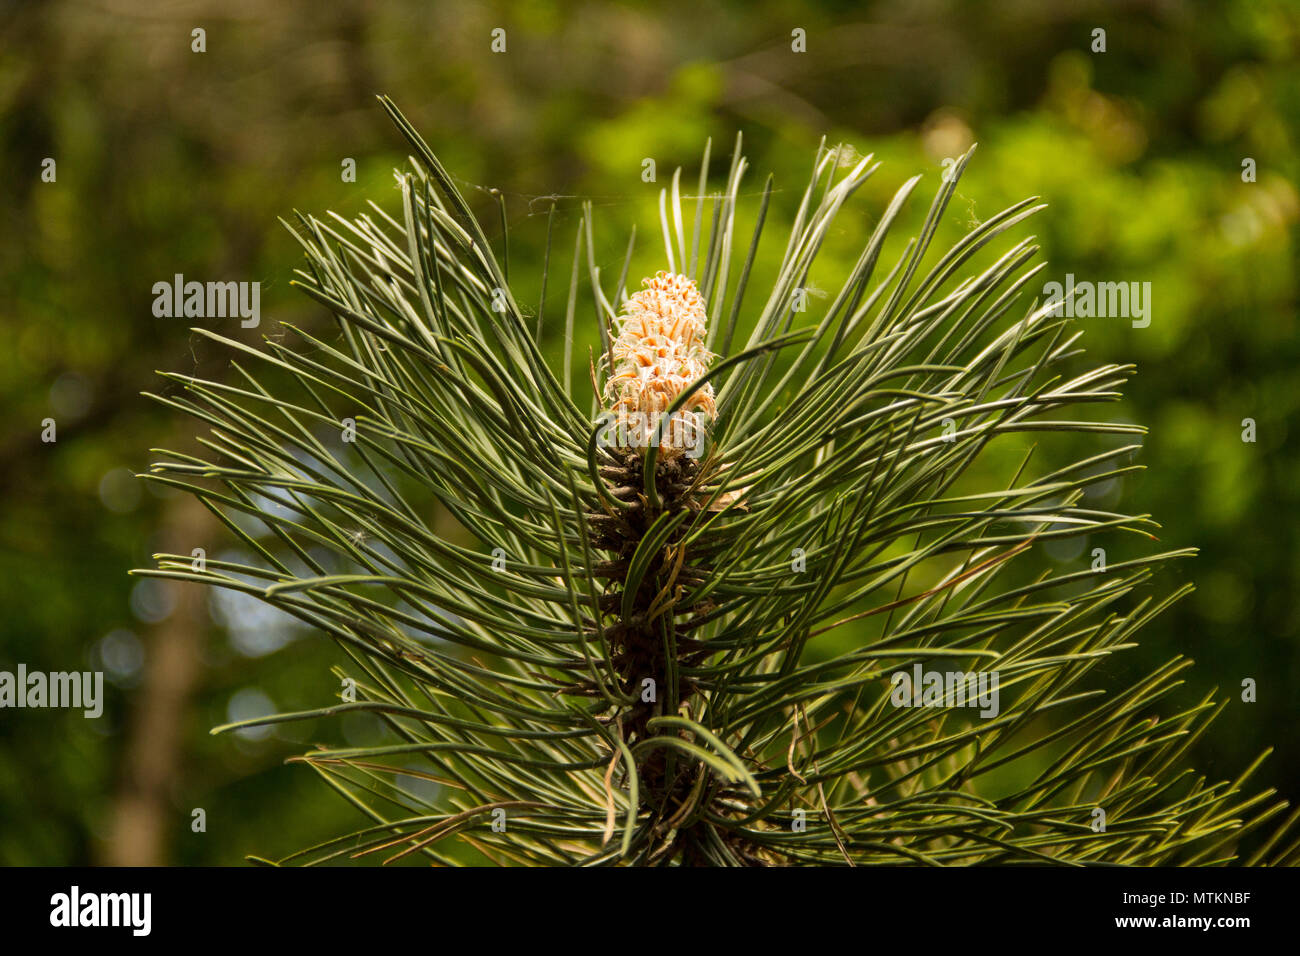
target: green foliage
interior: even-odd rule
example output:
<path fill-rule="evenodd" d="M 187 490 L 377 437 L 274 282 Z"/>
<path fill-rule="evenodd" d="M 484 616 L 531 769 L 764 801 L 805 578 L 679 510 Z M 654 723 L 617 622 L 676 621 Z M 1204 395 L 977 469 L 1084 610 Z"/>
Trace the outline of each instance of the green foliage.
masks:
<path fill-rule="evenodd" d="M 1042 206 L 1019 200 L 931 251 L 971 154 L 961 155 L 908 240 L 894 237 L 919 175 L 894 192 L 849 262 L 804 312 L 797 306 L 855 194 L 881 165 L 840 148 L 820 147 L 788 236 L 765 230 L 770 178 L 749 231 L 737 228 L 745 164 L 738 139 L 721 188 L 711 193 L 707 148 L 693 210 L 677 173 L 660 198 L 663 263 L 695 280 L 708 306 L 710 347 L 721 355 L 704 378 L 717 388 L 718 420 L 698 463 L 603 447 L 597 437 L 603 355 L 627 291 L 635 237 L 615 281 L 600 272 L 590 203 L 576 229 L 559 368 L 549 364 L 538 335 L 562 316 L 528 313 L 516 299 L 503 203 L 498 253 L 449 174 L 394 106 L 384 101 L 414 151 L 397 210 L 323 219 L 303 215 L 293 228 L 308 256 L 297 283 L 337 319 L 337 339 L 291 327 L 294 343 L 272 335 L 260 348 L 196 328 L 237 353 L 233 383 L 170 373 L 181 391 L 158 399 L 207 423 L 206 456 L 165 452 L 150 480 L 195 494 L 243 543 L 248 561 L 161 554 L 153 574 L 249 594 L 331 635 L 347 655 L 338 704 L 225 725 L 224 731 L 363 711 L 381 717 L 396 743 L 313 749 L 299 758 L 373 821 L 371 826 L 280 860 L 316 863 L 350 858 L 550 864 L 1220 863 L 1233 859 L 1240 835 L 1273 820 L 1287 804 L 1242 789 L 1253 766 L 1231 783 L 1210 783 L 1184 767 L 1186 751 L 1218 709 L 1209 695 L 1169 717 L 1154 716 L 1188 664 L 1176 659 L 1122 686 L 1103 667 L 1189 588 L 1154 594 L 1151 576 L 1183 548 L 1062 572 L 1042 556 L 1049 542 L 1108 534 L 1152 541 L 1155 522 L 1094 505 L 1094 489 L 1131 473 L 1139 426 L 1103 417 L 1132 366 L 1077 367 L 1079 331 L 1033 298 L 1036 244 L 1013 235 Z M 996 715 L 891 703 L 891 675 L 914 667 L 999 674 L 1003 705 Z M 1297 853 L 1283 823 L 1250 862 L 1287 862 Z M 1067 448 L 1065 465 L 1036 466 L 1038 440 Z"/>
<path fill-rule="evenodd" d="M 776 175 L 766 229 L 787 235 L 818 138 L 870 148 L 889 171 L 864 183 L 853 215 L 837 217 L 812 282 L 829 288 L 847 273 L 904 171 L 936 176 L 942 162 L 981 142 L 933 242 L 945 248 L 987 214 L 1033 193 L 1051 208 L 1032 222 L 1049 278 L 1153 280 L 1156 308 L 1149 329 L 1103 319 L 1079 323 L 1092 362 L 1138 365 L 1116 413 L 1147 425 L 1140 471 L 1090 489 L 1093 505 L 1161 516 L 1161 550 L 1199 549 L 1161 574 L 1167 588 L 1194 580 L 1197 590 L 1144 626 L 1140 645 L 1097 665 L 1104 687 L 1144 675 L 1177 653 L 1197 660 L 1165 703 L 1173 713 L 1212 692 L 1228 704 L 1188 749 L 1188 760 L 1220 777 L 1263 741 L 1278 747 L 1251 779 L 1297 798 L 1300 739 L 1277 730 L 1295 724 L 1300 601 L 1297 577 L 1297 413 L 1296 269 L 1300 26 L 1290 0 L 1219 0 L 1199 5 L 1016 6 L 984 0 L 944 0 L 928 5 L 769 2 L 618 4 L 415 2 L 333 6 L 290 0 L 230 20 L 212 0 L 142 18 L 99 16 L 68 0 L 10 6 L 0 67 L 0 163 L 9 192 L 0 215 L 0 315 L 10 347 L 0 352 L 0 387 L 10 426 L 0 440 L 0 578 L 7 586 L 0 658 L 41 670 L 106 669 L 105 715 L 99 719 L 11 709 L 0 723 L 0 819 L 0 863 L 87 864 L 121 859 L 120 800 L 145 788 L 158 796 L 153 819 L 161 838 L 147 862 L 224 865 L 254 850 L 304 845 L 348 827 L 355 811 L 283 758 L 319 741 L 351 745 L 395 741 L 371 713 L 276 725 L 257 735 L 208 737 L 209 727 L 261 711 L 235 705 L 256 693 L 283 710 L 310 709 L 334 690 L 335 646 L 246 602 L 184 601 L 160 622 L 140 605 L 161 583 L 126 576 L 158 550 L 221 552 L 215 520 L 173 535 L 185 497 L 123 489 L 121 475 L 143 469 L 151 443 L 193 450 L 191 423 L 138 396 L 159 368 L 225 380 L 228 351 L 149 311 L 151 284 L 173 277 L 262 280 L 263 313 L 336 342 L 324 310 L 284 282 L 301 250 L 275 219 L 294 206 L 360 215 L 366 195 L 388 206 L 398 143 L 372 102 L 374 89 L 397 90 L 501 248 L 491 185 L 504 190 L 511 221 L 512 287 L 526 312 L 537 307 L 551 193 L 559 193 L 541 349 L 560 371 L 573 228 L 588 197 L 596 207 L 595 258 L 609 280 L 622 272 L 629 223 L 649 227 L 633 252 L 630 283 L 664 266 L 654 242 L 658 186 L 639 181 L 641 157 L 657 158 L 661 177 L 692 160 L 707 136 L 724 145 L 741 128 L 753 167 Z M 160 723 L 150 697 L 180 635 L 192 635 L 200 655 L 175 717 Z M 1144 539 L 1116 532 L 1044 543 L 1057 570 L 1085 570 L 1097 545 L 1115 559 L 1138 555 Z M 1025 450 L 1008 434 L 969 466 L 966 479 L 992 487 L 1013 472 Z M 1097 436 L 1057 433 L 1034 452 L 1039 468 L 1063 468 Z M 869 617 L 824 634 L 809 652 L 841 654 L 871 639 Z M 105 668 L 103 648 L 129 631 L 141 652 L 129 672 Z M 747 243 L 763 184 L 760 176 L 743 191 L 737 237 Z M 778 22 L 807 26 L 811 53 L 793 57 Z M 778 269 L 783 249 L 764 242 L 753 266 L 762 283 Z M 210 12 L 209 54 L 191 54 L 188 32 Z M 912 201 L 893 232 L 914 235 L 927 203 Z M 491 55 L 484 40 L 495 26 L 509 27 L 510 55 Z M 247 342 L 265 332 L 218 321 L 210 327 Z M 1088 52 L 1091 29 L 1108 28 L 1107 54 Z M 357 158 L 358 183 L 340 183 L 340 158 Z M 58 444 L 41 444 L 40 421 L 58 418 Z M 43 158 L 58 157 L 58 183 L 39 180 Z M 191 808 L 208 810 L 208 833 L 190 831 Z M 1258 680 L 1258 702 L 1238 699 L 1242 678 Z M 1258 161 L 1258 182 L 1239 181 L 1244 156 Z M 1258 421 L 1258 443 L 1242 443 L 1240 420 Z M 584 298 L 578 331 L 595 338 Z M 999 573 L 1019 581 L 1021 559 Z M 573 374 L 586 376 L 580 341 Z M 170 758 L 149 749 L 171 739 Z M 1248 857 L 1265 835 L 1244 839 Z"/>

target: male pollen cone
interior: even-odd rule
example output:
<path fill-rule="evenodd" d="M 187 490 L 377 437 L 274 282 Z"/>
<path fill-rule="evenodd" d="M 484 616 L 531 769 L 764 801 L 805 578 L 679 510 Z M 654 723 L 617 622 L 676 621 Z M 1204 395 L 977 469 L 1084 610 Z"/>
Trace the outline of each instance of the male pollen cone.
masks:
<path fill-rule="evenodd" d="M 618 321 L 619 333 L 612 346 L 613 369 L 605 387 L 605 398 L 632 443 L 644 449 L 669 406 L 704 373 L 714 356 L 704 345 L 707 318 L 705 304 L 693 280 L 685 276 L 662 271 L 641 282 L 644 288 L 629 298 Z M 716 415 L 713 386 L 707 383 L 696 390 L 665 426 L 659 450 L 665 461 L 675 457 L 687 448 L 697 446 L 699 433 Z"/>

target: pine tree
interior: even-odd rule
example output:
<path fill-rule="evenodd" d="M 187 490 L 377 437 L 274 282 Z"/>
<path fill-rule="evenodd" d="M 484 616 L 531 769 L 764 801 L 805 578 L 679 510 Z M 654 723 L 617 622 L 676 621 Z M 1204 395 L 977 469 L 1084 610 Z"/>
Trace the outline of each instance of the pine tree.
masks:
<path fill-rule="evenodd" d="M 1062 573 L 1041 555 L 1050 540 L 1105 533 L 1153 541 L 1151 519 L 1087 507 L 1089 488 L 1132 472 L 1141 428 L 1073 410 L 1118 399 L 1130 365 L 1071 371 L 1079 333 L 1054 305 L 1031 299 L 1033 238 L 1018 240 L 981 271 L 962 267 L 1043 207 L 1028 199 L 990 217 L 923 269 L 932 239 L 970 154 L 945 175 L 918 235 L 882 276 L 877 268 L 888 234 L 921 177 L 908 179 L 885 209 L 852 270 L 825 301 L 809 299 L 809 272 L 838 215 L 879 163 L 821 147 L 777 271 L 759 285 L 755 263 L 773 187 L 769 177 L 744 258 L 735 226 L 745 165 L 739 139 L 706 230 L 707 147 L 692 231 L 685 228 L 679 174 L 660 198 L 664 269 L 629 294 L 627 263 L 612 291 L 590 266 L 599 349 L 574 376 L 578 262 L 569 285 L 563 369 L 549 367 L 507 271 L 450 175 L 390 100 L 382 101 L 414 151 L 397 211 L 329 221 L 303 215 L 292 228 L 307 253 L 297 284 L 336 317 L 339 335 L 251 346 L 196 328 L 237 353 L 234 383 L 168 374 L 181 391 L 160 400 L 207 423 L 206 458 L 166 451 L 146 477 L 197 495 L 255 557 L 251 564 L 162 553 L 150 573 L 248 593 L 330 635 L 345 654 L 343 702 L 218 729 L 366 711 L 383 719 L 396 744 L 315 749 L 299 758 L 369 818 L 372 825 L 278 861 L 392 860 L 419 853 L 435 864 L 463 861 L 465 845 L 493 863 L 698 865 L 1063 863 L 1204 864 L 1234 861 L 1241 836 L 1285 811 L 1270 792 L 1245 795 L 1244 778 L 1211 785 L 1182 765 L 1186 751 L 1219 707 L 1210 696 L 1169 718 L 1154 714 L 1190 662 L 1175 659 L 1127 687 L 1101 678 L 1098 665 L 1133 645 L 1140 627 L 1188 590 L 1158 595 L 1152 575 L 1185 551 L 1148 554 Z M 1042 474 L 1029 452 L 1003 483 L 973 465 L 1009 436 L 1056 439 L 1123 436 Z M 1293 861 L 1289 817 L 1247 862 Z M 435 799 L 402 785 L 416 776 L 443 784 Z M 594 262 L 589 206 L 576 238 Z"/>

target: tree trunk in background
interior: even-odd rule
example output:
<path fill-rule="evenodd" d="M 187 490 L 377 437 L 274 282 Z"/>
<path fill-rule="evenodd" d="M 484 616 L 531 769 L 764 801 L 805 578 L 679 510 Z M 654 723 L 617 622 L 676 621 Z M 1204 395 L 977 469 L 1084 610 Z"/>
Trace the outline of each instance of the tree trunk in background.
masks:
<path fill-rule="evenodd" d="M 183 768 L 183 734 L 190 723 L 192 700 L 200 681 L 202 643 L 209 626 L 204 587 L 194 583 L 164 580 L 159 583 L 170 590 L 175 611 L 151 630 L 145 642 L 145 679 L 139 690 L 123 758 L 123 777 L 116 797 L 110 836 L 102 851 L 104 864 L 115 866 L 146 866 L 168 864 L 168 841 L 175 827 L 189 822 L 187 811 L 182 820 L 172 800 Z M 191 495 L 178 495 L 164 503 L 160 551 L 188 555 L 195 547 L 207 548 L 217 523 L 208 511 Z"/>

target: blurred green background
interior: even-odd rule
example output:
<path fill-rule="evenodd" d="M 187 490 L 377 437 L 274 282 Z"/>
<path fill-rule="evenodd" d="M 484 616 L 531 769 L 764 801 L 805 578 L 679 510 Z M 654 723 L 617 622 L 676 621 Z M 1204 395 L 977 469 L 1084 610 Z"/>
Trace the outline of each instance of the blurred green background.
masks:
<path fill-rule="evenodd" d="M 1104 673 L 1118 681 L 1181 652 L 1198 660 L 1177 703 L 1192 703 L 1215 686 L 1228 707 L 1192 756 L 1211 779 L 1231 778 L 1265 747 L 1277 747 L 1259 780 L 1300 799 L 1297 500 L 1297 222 L 1300 217 L 1300 6 L 1291 0 L 1091 3 L 984 2 L 477 3 L 188 0 L 155 6 L 118 0 L 0 3 L 0 315 L 0 391 L 5 411 L 0 439 L 0 669 L 104 669 L 109 689 L 102 719 L 59 710 L 0 712 L 0 864 L 147 863 L 236 864 L 249 852 L 277 856 L 359 825 L 358 815 L 306 770 L 283 762 L 316 741 L 364 743 L 381 731 L 367 716 L 212 738 L 207 729 L 231 719 L 323 705 L 337 693 L 334 645 L 253 604 L 126 576 L 158 550 L 225 552 L 233 545 L 204 510 L 183 496 L 161 496 L 130 476 L 148 465 L 150 447 L 192 449 L 197 426 L 138 395 L 164 389 L 155 368 L 222 377 L 228 358 L 177 320 L 152 316 L 152 284 L 172 278 L 261 282 L 262 327 L 214 319 L 220 334 L 255 342 L 281 321 L 327 330 L 328 316 L 288 286 L 300 249 L 276 219 L 295 210 L 363 214 L 367 198 L 393 209 L 401 143 L 373 96 L 391 94 L 459 180 L 495 238 L 501 233 L 488 187 L 506 194 L 516 297 L 535 304 L 549 208 L 557 207 L 546 343 L 554 351 L 582 199 L 593 201 L 601 272 L 613 282 L 632 225 L 640 232 L 632 280 L 658 269 L 657 194 L 679 164 L 692 184 L 708 136 L 721 177 L 739 129 L 751 164 L 739 234 L 746 235 L 767 172 L 777 177 L 767 241 L 780 245 L 821 136 L 882 159 L 814 276 L 828 289 L 893 191 L 914 172 L 927 173 L 905 226 L 924 212 L 946 159 L 981 144 L 945 218 L 946 241 L 1028 194 L 1051 204 L 1016 235 L 1037 234 L 1052 278 L 1152 282 L 1153 321 L 1142 330 L 1121 319 L 1081 320 L 1090 361 L 1138 364 L 1125 404 L 1108 413 L 1149 425 L 1142 475 L 1104 490 L 1106 504 L 1163 522 L 1162 548 L 1199 547 L 1202 555 L 1162 572 L 1163 589 L 1193 579 L 1199 589 L 1144 632 L 1143 645 Z M 1086 561 L 1087 541 L 1066 541 L 1042 560 Z M 1240 702 L 1242 678 L 1258 680 L 1258 703 Z M 642 159 L 655 158 L 659 182 L 642 182 Z M 53 417 L 59 440 L 42 443 L 41 420 Z M 807 53 L 791 51 L 793 29 L 806 30 Z M 1257 442 L 1242 442 L 1242 419 L 1256 420 Z M 193 29 L 206 30 L 206 53 L 191 51 Z M 493 29 L 505 29 L 506 52 L 491 51 Z M 755 285 L 781 250 L 766 247 Z M 56 181 L 41 181 L 45 158 L 56 160 Z M 356 160 L 356 183 L 341 178 L 344 159 Z M 206 831 L 191 829 L 194 808 L 206 811 Z M 1256 182 L 1242 182 L 1245 158 L 1255 160 Z M 1097 28 L 1105 30 L 1106 52 L 1092 52 Z"/>

